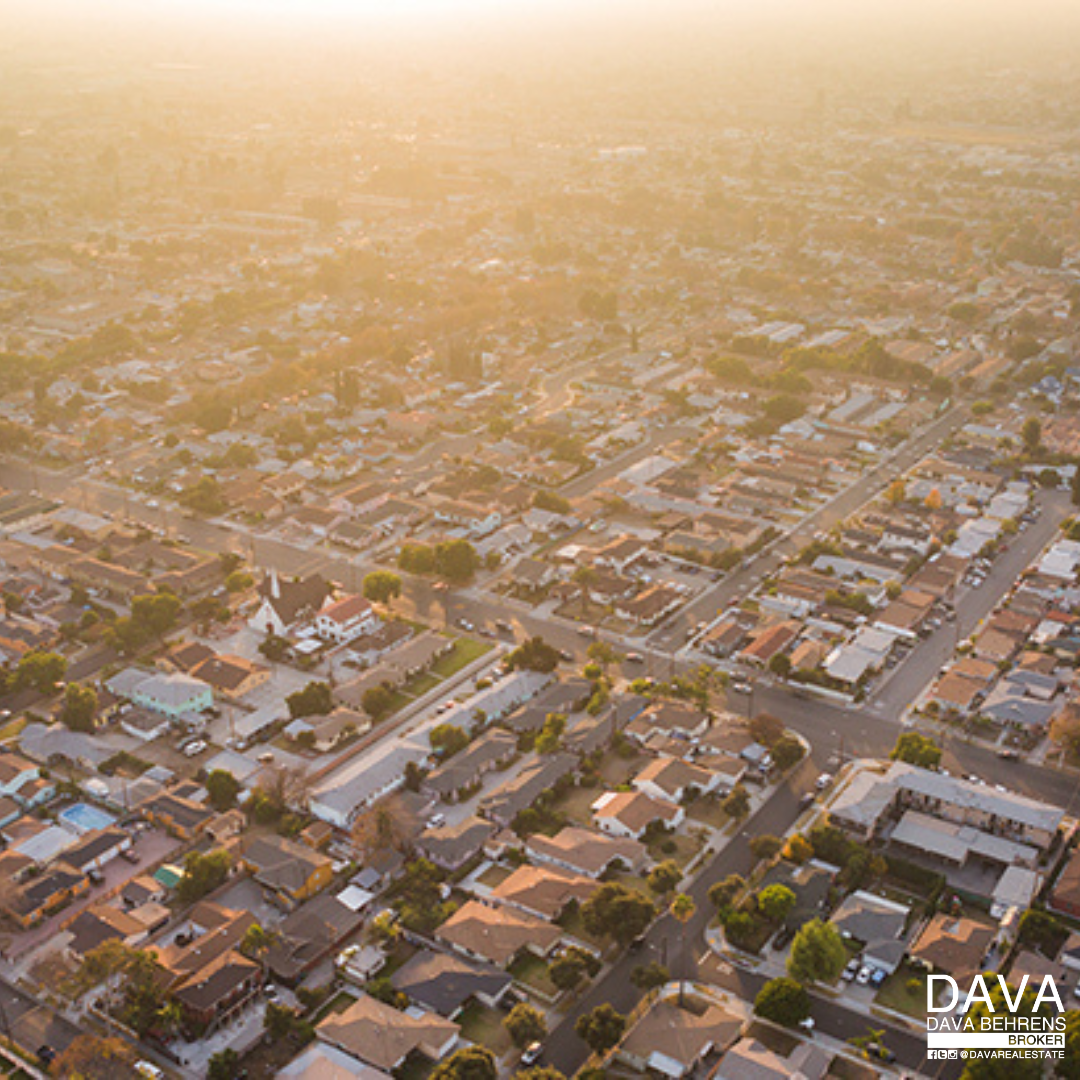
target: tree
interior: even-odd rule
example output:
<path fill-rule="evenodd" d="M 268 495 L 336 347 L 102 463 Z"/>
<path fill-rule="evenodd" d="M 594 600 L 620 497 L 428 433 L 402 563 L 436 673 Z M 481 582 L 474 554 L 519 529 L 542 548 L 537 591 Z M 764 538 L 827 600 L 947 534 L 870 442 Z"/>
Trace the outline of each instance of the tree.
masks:
<path fill-rule="evenodd" d="M 756 859 L 765 860 L 773 858 L 782 848 L 782 841 L 777 837 L 767 834 L 762 834 L 751 839 L 749 845 L 752 853 Z"/>
<path fill-rule="evenodd" d="M 333 710 L 333 697 L 331 688 L 326 682 L 318 681 L 310 681 L 304 688 L 287 696 L 286 701 L 291 719 L 298 719 L 313 715 L 327 715 Z"/>
<path fill-rule="evenodd" d="M 780 883 L 776 883 L 763 888 L 757 897 L 757 905 L 760 912 L 769 920 L 775 922 L 780 922 L 784 920 L 794 907 L 797 899 L 795 893 L 788 887 Z"/>
<path fill-rule="evenodd" d="M 1021 430 L 1021 436 L 1025 450 L 1032 456 L 1038 453 L 1041 447 L 1042 427 L 1040 420 L 1032 415 L 1025 420 Z"/>
<path fill-rule="evenodd" d="M 787 654 L 781 653 L 776 653 L 770 659 L 768 665 L 770 672 L 781 678 L 787 678 L 791 671 L 792 665 L 791 659 Z"/>
<path fill-rule="evenodd" d="M 696 905 L 691 896 L 685 893 L 679 893 L 673 900 L 670 906 L 670 912 L 672 916 L 680 925 L 681 944 L 684 952 L 686 945 L 686 927 L 696 912 Z M 681 1009 L 684 1003 L 684 993 L 685 981 L 680 978 L 679 989 L 679 1004 Z"/>
<path fill-rule="evenodd" d="M 239 1056 L 237 1052 L 230 1047 L 216 1053 L 209 1058 L 207 1074 L 207 1080 L 234 1080 L 238 1073 Z"/>
<path fill-rule="evenodd" d="M 90 686 L 85 686 L 75 683 L 69 683 L 65 689 L 64 700 L 58 717 L 70 730 L 91 733 L 94 729 L 94 722 L 97 714 L 98 698 L 96 690 Z"/>
<path fill-rule="evenodd" d="M 749 722 L 749 732 L 756 741 L 767 747 L 771 748 L 785 733 L 783 721 L 769 713 L 761 713 Z"/>
<path fill-rule="evenodd" d="M 535 750 L 541 754 L 550 754 L 558 750 L 561 744 L 562 736 L 566 726 L 566 715 L 558 713 L 551 713 L 546 716 L 545 722 L 535 741 Z"/>
<path fill-rule="evenodd" d="M 229 854 L 223 850 L 215 850 L 204 854 L 194 851 L 187 853 L 184 864 L 184 872 L 177 885 L 177 898 L 185 905 L 194 903 L 223 884 L 227 877 L 231 866 Z"/>
<path fill-rule="evenodd" d="M 369 859 L 381 853 L 394 850 L 403 853 L 409 850 L 410 842 L 410 833 L 413 823 L 401 799 L 390 798 L 379 802 L 360 813 L 354 820 L 351 835 L 353 841 L 360 853 Z"/>
<path fill-rule="evenodd" d="M 1068 706 L 1062 710 L 1051 720 L 1049 732 L 1051 739 L 1063 748 L 1073 754 L 1080 754 L 1080 709 Z"/>
<path fill-rule="evenodd" d="M 459 752 L 469 744 L 469 735 L 458 726 L 447 723 L 442 723 L 434 727 L 431 731 L 429 737 L 432 748 L 437 751 L 445 758 L 451 757 Z"/>
<path fill-rule="evenodd" d="M 796 834 L 788 840 L 784 850 L 784 857 L 800 866 L 814 856 L 814 849 L 810 842 L 800 834 Z"/>
<path fill-rule="evenodd" d="M 434 569 L 436 574 L 449 582 L 462 583 L 470 581 L 481 565 L 480 557 L 471 543 L 463 539 L 457 539 L 436 544 L 434 551 Z"/>
<path fill-rule="evenodd" d="M 370 716 L 373 721 L 377 722 L 384 718 L 393 709 L 395 697 L 393 692 L 387 685 L 378 685 L 365 690 L 361 697 L 361 705 L 365 712 Z"/>
<path fill-rule="evenodd" d="M 1064 1056 L 1055 1063 L 1054 1075 L 1065 1080 L 1080 1080 L 1080 1010 L 1071 1009 L 1065 1013 L 1065 1041 Z"/>
<path fill-rule="evenodd" d="M 902 733 L 898 738 L 896 744 L 890 755 L 891 760 L 897 760 L 925 768 L 934 768 L 939 764 L 942 756 L 942 750 L 933 740 L 914 731 Z"/>
<path fill-rule="evenodd" d="M 270 1001 L 266 1006 L 264 1017 L 264 1028 L 268 1035 L 275 1041 L 287 1038 L 294 1028 L 296 1017 L 293 1009 L 285 1004 Z"/>
<path fill-rule="evenodd" d="M 254 583 L 254 578 L 250 573 L 244 570 L 236 570 L 227 576 L 225 583 L 225 587 L 228 592 L 232 594 L 236 594 L 244 591 L 252 587 Z"/>
<path fill-rule="evenodd" d="M 533 636 L 505 657 L 505 665 L 511 670 L 522 669 L 545 673 L 553 672 L 558 665 L 560 657 L 558 651 L 538 636 Z"/>
<path fill-rule="evenodd" d="M 564 991 L 571 991 L 582 982 L 585 974 L 585 965 L 583 959 L 575 953 L 568 950 L 552 961 L 549 967 L 549 975 L 551 980 L 558 989 Z"/>
<path fill-rule="evenodd" d="M 393 600 L 401 596 L 402 590 L 402 582 L 399 576 L 389 571 L 375 571 L 365 576 L 363 580 L 362 589 L 364 597 L 370 601 L 390 605 Z"/>
<path fill-rule="evenodd" d="M 223 769 L 216 769 L 211 771 L 207 777 L 205 785 L 211 803 L 217 811 L 225 811 L 235 806 L 241 787 L 240 783 L 232 773 Z"/>
<path fill-rule="evenodd" d="M 809 1017 L 811 1006 L 810 996 L 803 985 L 791 978 L 782 977 L 772 979 L 765 984 L 755 999 L 754 1010 L 756 1014 L 781 1025 L 793 1027 Z"/>
<path fill-rule="evenodd" d="M 579 1018 L 575 1025 L 575 1031 L 586 1043 L 595 1054 L 603 1054 L 619 1043 L 626 1028 L 626 1018 L 615 1010 L 609 1003 L 604 1003 Z"/>
<path fill-rule="evenodd" d="M 449 1058 L 436 1067 L 430 1075 L 431 1080 L 497 1080 L 498 1074 L 495 1059 L 490 1050 L 478 1045 L 472 1045 L 458 1050 Z"/>
<path fill-rule="evenodd" d="M 732 874 L 721 881 L 717 882 L 711 886 L 708 892 L 708 898 L 719 913 L 731 907 L 735 897 L 747 886 L 745 881 L 739 874 Z"/>
<path fill-rule="evenodd" d="M 57 653 L 37 651 L 30 651 L 19 660 L 15 672 L 13 688 L 17 690 L 31 687 L 41 694 L 48 695 L 56 691 L 57 685 L 64 677 L 67 667 L 67 660 Z"/>
<path fill-rule="evenodd" d="M 721 803 L 721 807 L 727 815 L 737 820 L 742 820 L 748 815 L 750 807 L 749 795 L 745 788 L 742 784 L 737 784 Z"/>
<path fill-rule="evenodd" d="M 503 1024 L 515 1045 L 522 1049 L 545 1038 L 547 1029 L 543 1015 L 530 1004 L 523 1002 L 514 1006 L 503 1020 Z"/>
<path fill-rule="evenodd" d="M 279 663 L 285 660 L 290 650 L 290 645 L 287 639 L 274 634 L 269 634 L 258 646 L 259 651 L 272 663 Z"/>
<path fill-rule="evenodd" d="M 630 979 L 635 987 L 644 992 L 663 986 L 670 980 L 670 974 L 666 967 L 657 962 L 652 962 L 645 965 L 639 965 L 632 969 Z"/>
<path fill-rule="evenodd" d="M 682 872 L 675 860 L 665 860 L 654 867 L 648 876 L 647 880 L 650 890 L 660 895 L 664 895 L 675 890 L 682 878 Z"/>
<path fill-rule="evenodd" d="M 886 492 L 886 500 L 893 506 L 897 506 L 904 502 L 906 495 L 906 489 L 904 481 L 897 477 L 889 486 Z"/>
<path fill-rule="evenodd" d="M 772 746 L 770 753 L 777 768 L 781 771 L 785 771 L 801 761 L 805 755 L 805 749 L 803 745 L 797 738 L 785 734 Z"/>
<path fill-rule="evenodd" d="M 63 1052 L 55 1058 L 49 1069 L 50 1075 L 61 1080 L 111 1080 L 119 1075 L 128 1075 L 136 1059 L 134 1053 L 125 1041 L 116 1037 L 102 1037 L 91 1034 L 81 1034 L 76 1037 Z"/>
<path fill-rule="evenodd" d="M 813 919 L 801 927 L 794 936 L 787 964 L 788 975 L 802 983 L 808 983 L 816 981 L 831 982 L 838 978 L 847 963 L 848 955 L 840 934 L 831 923 L 824 923 L 819 919 Z"/>
<path fill-rule="evenodd" d="M 617 882 L 604 882 L 581 908 L 582 919 L 587 931 L 599 937 L 607 937 L 625 946 L 643 933 L 655 917 L 656 909 L 652 901 L 641 893 Z"/>

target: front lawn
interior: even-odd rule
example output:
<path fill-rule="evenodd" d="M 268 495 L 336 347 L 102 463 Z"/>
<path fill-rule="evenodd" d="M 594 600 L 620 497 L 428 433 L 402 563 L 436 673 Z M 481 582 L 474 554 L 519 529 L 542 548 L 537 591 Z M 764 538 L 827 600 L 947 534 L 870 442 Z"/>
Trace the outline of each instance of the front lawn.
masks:
<path fill-rule="evenodd" d="M 431 668 L 432 673 L 442 679 L 446 679 L 480 658 L 490 651 L 492 646 L 486 643 L 469 638 L 456 638 L 452 651 L 438 660 Z"/>
<path fill-rule="evenodd" d="M 458 1018 L 462 1036 L 470 1041 L 487 1047 L 497 1058 L 501 1058 L 512 1049 L 513 1043 L 502 1022 L 502 1014 L 479 1003 L 473 1001 Z"/>
<path fill-rule="evenodd" d="M 680 833 L 673 836 L 665 836 L 648 846 L 649 856 L 658 862 L 670 859 L 674 860 L 681 868 L 687 865 L 703 846 L 703 841 L 701 837 Z M 674 850 L 668 850 L 673 842 Z"/>
<path fill-rule="evenodd" d="M 899 1012 L 921 1021 L 925 1020 L 927 1013 L 927 979 L 925 971 L 904 963 L 891 975 L 886 979 L 875 998 L 875 1004 Z"/>
<path fill-rule="evenodd" d="M 508 967 L 508 973 L 516 980 L 535 989 L 544 995 L 554 998 L 559 994 L 559 990 L 551 980 L 548 963 L 541 958 L 529 952 L 525 952 Z"/>

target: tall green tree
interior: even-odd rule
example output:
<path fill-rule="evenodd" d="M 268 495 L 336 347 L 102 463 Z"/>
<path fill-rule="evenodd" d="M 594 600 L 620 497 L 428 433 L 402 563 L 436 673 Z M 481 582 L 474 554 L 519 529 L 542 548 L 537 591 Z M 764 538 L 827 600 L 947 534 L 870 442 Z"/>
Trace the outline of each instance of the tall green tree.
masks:
<path fill-rule="evenodd" d="M 837 979 L 847 963 L 848 954 L 840 934 L 832 924 L 813 919 L 801 927 L 794 937 L 787 965 L 789 975 L 801 983 L 822 982 L 831 983 Z"/>

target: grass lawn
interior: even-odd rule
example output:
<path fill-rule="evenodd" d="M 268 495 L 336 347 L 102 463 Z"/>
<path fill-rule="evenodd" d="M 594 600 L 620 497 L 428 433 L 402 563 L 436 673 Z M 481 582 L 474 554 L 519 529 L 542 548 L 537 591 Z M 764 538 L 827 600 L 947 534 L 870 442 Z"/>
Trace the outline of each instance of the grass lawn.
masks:
<path fill-rule="evenodd" d="M 655 894 L 650 889 L 647 881 L 644 876 L 635 875 L 624 871 L 619 871 L 609 876 L 611 880 L 615 880 L 629 888 L 635 889 L 640 892 L 646 895 L 651 899 L 656 900 Z"/>
<path fill-rule="evenodd" d="M 564 814 L 568 820 L 579 825 L 590 826 L 591 822 L 590 806 L 603 794 L 601 789 L 593 787 L 575 787 L 571 788 L 559 799 L 552 806 L 553 811 Z"/>
<path fill-rule="evenodd" d="M 469 638 L 457 638 L 452 651 L 438 660 L 431 668 L 431 672 L 440 678 L 445 679 L 456 673 L 483 656 L 491 650 L 492 646 L 486 643 Z"/>
<path fill-rule="evenodd" d="M 419 1054 L 414 1053 L 409 1056 L 403 1064 L 394 1070 L 394 1076 L 399 1080 L 425 1080 L 435 1068 L 435 1064 Z"/>
<path fill-rule="evenodd" d="M 559 991 L 550 978 L 548 962 L 530 953 L 525 952 L 508 969 L 509 974 L 515 979 L 538 990 L 540 993 L 554 997 L 558 995 Z"/>
<path fill-rule="evenodd" d="M 495 1010 L 486 1007 L 474 1001 L 466 1009 L 458 1019 L 463 1037 L 488 1048 L 497 1058 L 501 1058 L 513 1048 L 512 1040 L 502 1023 L 502 1014 Z"/>
<path fill-rule="evenodd" d="M 786 1057 L 794 1050 L 801 1040 L 793 1034 L 789 1035 L 776 1029 L 770 1025 L 752 1022 L 746 1033 L 746 1037 L 755 1039 L 779 1056 Z"/>
<path fill-rule="evenodd" d="M 690 819 L 717 829 L 722 829 L 732 821 L 731 817 L 722 809 L 718 800 L 710 796 L 699 797 L 687 809 L 687 815 Z"/>
<path fill-rule="evenodd" d="M 875 999 L 876 1004 L 910 1016 L 920 1021 L 926 1019 L 926 973 L 905 963 L 884 982 Z"/>
<path fill-rule="evenodd" d="M 27 724 L 27 720 L 24 715 L 11 720 L 0 729 L 0 742 L 7 742 L 16 738 L 20 735 Z"/>
<path fill-rule="evenodd" d="M 332 998 L 317 1011 L 315 1022 L 317 1023 L 332 1013 L 341 1013 L 357 1000 L 357 995 L 351 993 L 343 990 Z"/>
<path fill-rule="evenodd" d="M 678 834 L 672 837 L 666 837 L 648 848 L 650 856 L 657 861 L 672 859 L 681 867 L 685 867 L 703 845 L 701 837 Z M 674 841 L 675 851 L 666 851 L 662 849 L 667 845 Z"/>
<path fill-rule="evenodd" d="M 405 686 L 405 691 L 413 697 L 420 697 L 434 689 L 441 684 L 441 679 L 430 673 L 423 673 Z"/>

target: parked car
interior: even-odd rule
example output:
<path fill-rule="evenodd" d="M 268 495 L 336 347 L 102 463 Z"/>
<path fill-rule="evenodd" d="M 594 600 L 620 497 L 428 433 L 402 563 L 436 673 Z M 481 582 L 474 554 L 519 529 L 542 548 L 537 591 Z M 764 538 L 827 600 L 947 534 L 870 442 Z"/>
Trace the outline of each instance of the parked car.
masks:
<path fill-rule="evenodd" d="M 853 958 L 848 963 L 844 969 L 841 976 L 844 981 L 851 982 L 856 978 L 860 968 L 860 962 L 858 958 Z"/>
<path fill-rule="evenodd" d="M 537 1041 L 530 1044 L 523 1052 L 520 1059 L 521 1065 L 530 1066 L 536 1063 L 539 1059 L 543 1051 L 542 1043 Z"/>
<path fill-rule="evenodd" d="M 871 1042 L 866 1045 L 866 1052 L 868 1056 L 876 1058 L 886 1063 L 890 1063 L 895 1061 L 895 1054 L 886 1047 L 879 1043 L 875 1042 Z"/>
<path fill-rule="evenodd" d="M 129 848 L 121 851 L 119 856 L 132 865 L 136 865 L 140 862 L 140 858 L 137 852 Z"/>
<path fill-rule="evenodd" d="M 873 971 L 870 980 L 870 985 L 876 989 L 881 987 L 888 977 L 888 974 L 884 969 L 878 968 Z"/>
<path fill-rule="evenodd" d="M 202 740 L 196 740 L 187 744 L 183 749 L 184 756 L 192 757 L 196 756 L 207 749 L 207 743 Z"/>
<path fill-rule="evenodd" d="M 833 776 L 829 773 L 821 773 L 815 782 L 815 789 L 820 792 L 825 790 L 833 781 Z"/>
<path fill-rule="evenodd" d="M 870 967 L 865 965 L 860 968 L 857 974 L 856 979 L 857 984 L 862 985 L 868 984 L 873 973 L 873 969 Z"/>

